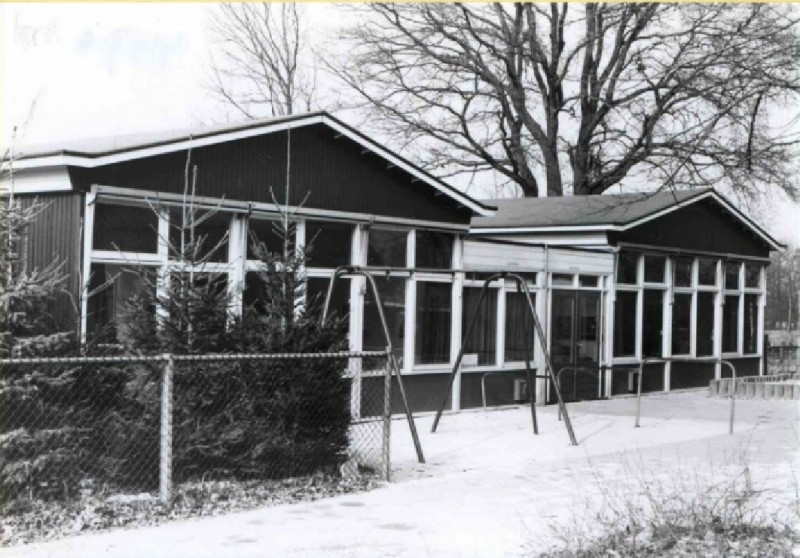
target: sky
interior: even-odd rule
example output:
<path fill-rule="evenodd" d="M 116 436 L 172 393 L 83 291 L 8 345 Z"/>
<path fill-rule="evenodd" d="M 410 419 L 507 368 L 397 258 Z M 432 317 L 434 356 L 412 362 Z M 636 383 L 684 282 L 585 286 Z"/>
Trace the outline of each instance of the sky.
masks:
<path fill-rule="evenodd" d="M 35 4 L 0 3 L 0 144 L 7 145 L 16 125 L 18 145 L 180 128 L 235 120 L 237 116 L 212 96 L 207 88 L 211 46 L 208 17 L 215 5 L 206 3 L 137 4 L 133 3 Z M 766 196 L 751 210 L 756 218 L 781 241 L 800 246 L 800 205 L 777 193 Z M 336 28 L 347 16 L 331 4 L 305 4 L 303 8 L 316 42 L 336 48 L 332 36 Z"/>

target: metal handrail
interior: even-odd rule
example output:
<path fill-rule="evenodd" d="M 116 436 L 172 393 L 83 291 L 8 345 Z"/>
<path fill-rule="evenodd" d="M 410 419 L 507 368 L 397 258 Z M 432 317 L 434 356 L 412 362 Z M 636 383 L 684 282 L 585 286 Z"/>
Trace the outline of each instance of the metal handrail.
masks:
<path fill-rule="evenodd" d="M 635 428 L 640 428 L 641 392 L 643 381 L 643 368 L 648 363 L 660 363 L 675 362 L 696 363 L 700 362 L 725 364 L 731 369 L 732 379 L 731 400 L 729 426 L 729 434 L 733 434 L 734 428 L 736 389 L 736 371 L 734 366 L 730 361 L 722 359 L 702 359 L 662 357 L 646 357 L 640 362 L 638 370 L 637 394 L 636 417 Z"/>
<path fill-rule="evenodd" d="M 584 370 L 594 374 L 594 368 L 579 366 L 564 366 L 556 373 L 556 379 L 559 389 L 561 389 L 561 374 L 566 371 L 571 370 L 573 371 L 573 401 L 577 400 L 576 384 L 577 386 L 577 372 L 580 370 Z M 599 378 L 602 379 L 602 374 L 603 366 L 599 366 L 600 373 L 594 375 Z M 562 420 L 561 408 L 559 405 L 558 416 L 558 421 Z M 566 400 L 564 404 L 566 406 Z"/>

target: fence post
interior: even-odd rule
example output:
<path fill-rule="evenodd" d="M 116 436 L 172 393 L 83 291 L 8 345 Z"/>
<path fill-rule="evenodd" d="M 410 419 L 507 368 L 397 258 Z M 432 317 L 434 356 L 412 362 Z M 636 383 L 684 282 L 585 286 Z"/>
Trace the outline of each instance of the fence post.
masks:
<path fill-rule="evenodd" d="M 164 504 L 169 504 L 171 499 L 172 479 L 172 391 L 174 368 L 173 354 L 164 354 L 164 365 L 162 373 L 161 391 L 160 438 L 159 496 L 159 500 Z"/>
<path fill-rule="evenodd" d="M 384 375 L 383 424 L 382 446 L 383 474 L 384 478 L 387 482 L 391 480 L 391 448 L 390 444 L 391 426 L 391 392 L 392 380 L 391 349 L 387 347 L 386 361 Z"/>

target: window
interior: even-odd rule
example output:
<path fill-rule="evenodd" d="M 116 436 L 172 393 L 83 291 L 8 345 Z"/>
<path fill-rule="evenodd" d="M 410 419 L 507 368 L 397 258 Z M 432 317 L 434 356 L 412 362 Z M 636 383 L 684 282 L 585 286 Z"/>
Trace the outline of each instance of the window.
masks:
<path fill-rule="evenodd" d="M 636 319 L 637 293 L 630 291 L 617 291 L 616 296 L 614 316 L 614 355 L 618 357 L 631 356 L 635 356 L 636 336 Z"/>
<path fill-rule="evenodd" d="M 347 224 L 331 222 L 319 222 L 307 221 L 305 231 L 307 264 L 309 267 L 334 268 L 351 263 L 352 233 L 353 227 Z"/>
<path fill-rule="evenodd" d="M 724 305 L 722 311 L 723 322 L 722 325 L 722 353 L 733 353 L 738 352 L 738 325 L 739 303 L 739 295 L 728 295 L 724 297 Z"/>
<path fill-rule="evenodd" d="M 330 282 L 330 278 L 324 277 L 307 278 L 306 297 L 306 307 L 307 311 L 320 316 L 323 310 L 328 289 Z M 350 311 L 350 279 L 341 277 L 336 279 L 329 306 L 329 316 L 345 317 L 349 315 Z M 366 295 L 371 297 L 371 292 Z M 384 350 L 386 345 L 384 341 Z"/>
<path fill-rule="evenodd" d="M 717 281 L 716 280 L 717 261 L 712 259 L 700 258 L 698 260 L 698 284 L 706 286 L 715 286 Z"/>
<path fill-rule="evenodd" d="M 452 285 L 448 283 L 421 282 L 417 283 L 415 348 L 415 364 L 429 364 L 446 363 L 450 361 L 450 345 L 452 298 Z"/>
<path fill-rule="evenodd" d="M 734 262 L 725 262 L 725 279 L 724 288 L 727 290 L 739 290 L 739 273 L 741 266 L 741 264 Z"/>
<path fill-rule="evenodd" d="M 631 252 L 619 252 L 617 259 L 616 279 L 618 283 L 625 284 L 637 284 L 637 274 L 638 254 Z"/>
<path fill-rule="evenodd" d="M 368 233 L 368 244 L 367 265 L 374 266 L 381 266 L 403 268 L 407 265 L 406 257 L 408 232 L 374 229 L 370 229 Z"/>
<path fill-rule="evenodd" d="M 666 258 L 661 256 L 645 255 L 644 258 L 644 267 L 645 265 L 644 274 L 645 274 L 644 278 L 645 282 L 652 283 L 664 283 L 665 269 Z"/>
<path fill-rule="evenodd" d="M 127 305 L 135 297 L 140 297 L 140 301 L 144 304 L 151 304 L 153 313 L 155 309 L 155 269 L 144 279 L 139 275 L 118 265 L 98 264 L 92 264 L 89 291 L 95 293 L 88 299 L 87 316 L 87 332 L 98 340 L 105 342 L 123 342 L 126 336 L 125 332 L 119 329 L 116 323 L 124 313 Z"/>
<path fill-rule="evenodd" d="M 662 355 L 663 310 L 663 291 L 657 290 L 645 290 L 644 293 L 642 344 L 642 357 L 658 357 Z"/>
<path fill-rule="evenodd" d="M 504 358 L 506 362 L 513 362 L 524 361 L 529 354 L 531 359 L 534 347 L 533 323 L 527 299 L 524 292 L 506 292 L 506 301 L 505 338 Z M 531 302 L 535 305 L 535 294 L 531 292 Z M 526 333 L 529 337 L 526 347 Z"/>
<path fill-rule="evenodd" d="M 689 355 L 691 351 L 691 317 L 692 295 L 688 293 L 675 293 L 672 308 L 672 355 Z"/>
<path fill-rule="evenodd" d="M 677 257 L 674 261 L 674 286 L 679 287 L 692 287 L 692 271 L 693 259 L 688 257 Z"/>
<path fill-rule="evenodd" d="M 466 354 L 478 354 L 478 365 L 490 365 L 496 363 L 497 304 L 497 289 L 487 289 L 483 301 L 480 301 L 481 288 L 463 288 L 462 338 Z M 475 319 L 470 336 L 466 337 L 468 328 Z"/>
<path fill-rule="evenodd" d="M 745 264 L 745 288 L 760 288 L 760 276 L 761 266 L 754 264 Z"/>
<path fill-rule="evenodd" d="M 416 259 L 415 264 L 417 268 L 426 269 L 450 269 L 452 265 L 453 241 L 453 234 L 426 231 L 416 231 Z"/>
<path fill-rule="evenodd" d="M 389 334 L 398 362 L 402 362 L 403 349 L 405 336 L 405 301 L 406 279 L 397 277 L 375 277 L 375 282 L 382 302 Z M 368 351 L 377 350 L 385 350 L 387 345 L 386 338 L 375 303 L 374 293 L 368 286 L 364 295 L 363 336 L 363 348 Z"/>
<path fill-rule="evenodd" d="M 710 292 L 697 292 L 697 299 L 696 330 L 696 356 L 709 356 L 713 355 L 714 326 L 714 304 L 715 294 Z"/>
<path fill-rule="evenodd" d="M 182 251 L 186 260 L 194 260 L 197 264 L 202 261 L 213 262 L 226 262 L 228 258 L 228 238 L 231 215 L 220 212 L 215 213 L 203 210 L 198 210 L 187 213 L 187 222 L 183 226 L 183 210 L 173 208 L 170 212 L 170 241 L 172 249 Z M 193 221 L 195 224 L 193 234 L 190 227 Z M 174 260 L 177 254 L 170 254 Z M 194 240 L 194 248 L 192 244 L 192 233 Z"/>
<path fill-rule="evenodd" d="M 745 354 L 753 354 L 757 353 L 758 321 L 758 310 L 759 295 L 755 294 L 744 294 L 744 320 L 743 343 L 743 349 Z"/>
<path fill-rule="evenodd" d="M 573 275 L 569 274 L 552 273 L 552 286 L 558 286 L 573 287 Z"/>
<path fill-rule="evenodd" d="M 156 253 L 158 248 L 158 215 L 149 207 L 118 206 L 99 203 L 95 207 L 93 238 L 93 249 L 102 250 L 147 253 Z"/>
<path fill-rule="evenodd" d="M 579 275 L 579 287 L 589 287 L 596 288 L 599 283 L 599 277 L 595 276 Z"/>
<path fill-rule="evenodd" d="M 282 255 L 284 250 L 283 225 L 279 221 L 258 219 L 248 219 L 247 254 L 247 259 L 257 259 L 253 246 L 254 242 L 258 242 L 263 243 L 266 249 L 272 254 Z M 293 251 L 295 246 L 294 229 L 290 224 L 289 241 L 289 250 Z"/>

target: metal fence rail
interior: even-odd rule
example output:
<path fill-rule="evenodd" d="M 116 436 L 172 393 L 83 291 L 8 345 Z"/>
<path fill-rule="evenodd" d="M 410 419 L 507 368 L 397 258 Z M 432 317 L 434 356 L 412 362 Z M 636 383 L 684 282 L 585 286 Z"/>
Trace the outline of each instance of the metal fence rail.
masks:
<path fill-rule="evenodd" d="M 169 503 L 175 483 L 212 479 L 250 480 L 283 478 L 320 472 L 335 473 L 356 467 L 388 480 L 390 473 L 389 447 L 391 382 L 388 351 L 317 353 L 164 355 L 6 359 L 0 367 L 0 501 L 70 499 L 84 492 L 157 494 L 161 502 Z M 362 358 L 383 359 L 384 390 L 364 394 L 357 390 Z M 358 410 L 367 397 L 378 398 L 369 407 L 380 410 L 374 417 L 360 418 Z"/>

